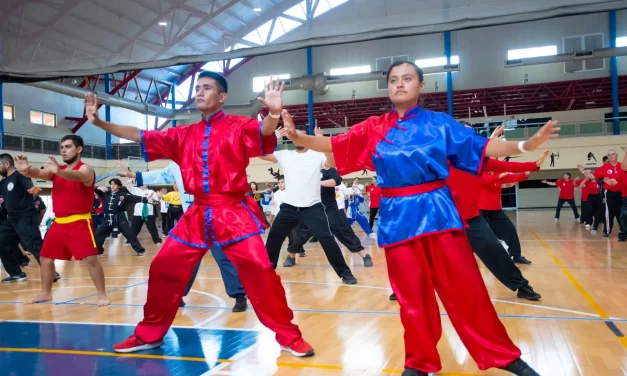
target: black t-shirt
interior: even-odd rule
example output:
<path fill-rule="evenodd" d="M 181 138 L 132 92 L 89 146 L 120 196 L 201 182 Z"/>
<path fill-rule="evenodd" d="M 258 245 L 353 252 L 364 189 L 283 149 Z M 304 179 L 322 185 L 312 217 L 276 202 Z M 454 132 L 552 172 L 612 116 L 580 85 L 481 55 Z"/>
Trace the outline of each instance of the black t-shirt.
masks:
<path fill-rule="evenodd" d="M 27 190 L 32 188 L 34 186 L 31 179 L 24 176 L 16 171 L 11 175 L 0 181 L 0 194 L 3 198 L 3 203 L 9 217 L 14 217 L 29 211 L 35 211 L 37 210 L 34 204 L 34 198 Z"/>
<path fill-rule="evenodd" d="M 321 201 L 325 206 L 336 205 L 337 207 L 337 202 L 335 196 L 335 187 L 321 187 Z M 328 169 L 324 169 L 321 171 L 322 173 L 321 181 L 332 179 L 336 181 L 336 185 L 340 185 L 342 181 L 341 177 L 335 168 L 330 168 Z"/>
<path fill-rule="evenodd" d="M 34 200 L 35 206 L 38 212 L 42 211 L 47 209 L 47 207 L 45 204 L 45 203 L 40 196 L 36 195 L 34 198 Z"/>

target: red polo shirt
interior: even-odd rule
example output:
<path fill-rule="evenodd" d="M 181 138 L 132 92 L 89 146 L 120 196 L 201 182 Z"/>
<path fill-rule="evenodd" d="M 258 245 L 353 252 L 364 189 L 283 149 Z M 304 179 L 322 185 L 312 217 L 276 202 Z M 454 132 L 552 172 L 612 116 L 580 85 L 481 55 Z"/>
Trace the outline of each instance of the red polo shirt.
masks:
<path fill-rule="evenodd" d="M 556 186 L 560 189 L 559 195 L 559 199 L 568 200 L 574 199 L 575 198 L 574 191 L 576 183 L 575 180 L 571 179 L 567 180 L 561 179 L 555 182 Z"/>
<path fill-rule="evenodd" d="M 381 196 L 381 190 L 379 186 L 375 185 L 371 185 L 365 190 L 368 192 L 370 201 L 370 207 L 373 208 L 379 208 Z"/>
<path fill-rule="evenodd" d="M 623 174 L 621 164 L 620 162 L 617 162 L 615 166 L 607 162 L 596 170 L 593 174 L 597 179 L 613 179 L 617 180 L 618 184 L 611 186 L 604 182 L 603 187 L 608 191 L 617 192 L 622 191 L 627 194 L 623 189 L 622 178 Z M 625 196 L 625 194 L 622 195 Z"/>
<path fill-rule="evenodd" d="M 450 167 L 449 176 L 446 182 L 455 197 L 455 202 L 461 217 L 465 220 L 479 216 L 479 200 L 481 188 L 481 180 L 478 176 Z M 505 172 L 516 172 L 537 171 L 538 168 L 535 162 L 507 162 L 489 158 L 485 162 L 483 167 L 484 171 L 493 171 L 498 173 Z M 499 206 L 500 204 L 500 195 L 499 197 Z"/>

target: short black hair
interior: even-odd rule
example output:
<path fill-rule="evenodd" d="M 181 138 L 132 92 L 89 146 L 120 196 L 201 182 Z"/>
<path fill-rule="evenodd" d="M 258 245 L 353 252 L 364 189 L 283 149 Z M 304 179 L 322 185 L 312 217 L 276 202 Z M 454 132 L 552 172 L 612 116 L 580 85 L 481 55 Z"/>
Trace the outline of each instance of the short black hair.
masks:
<path fill-rule="evenodd" d="M 390 82 L 389 81 L 389 76 L 393 68 L 406 64 L 411 66 L 414 68 L 419 79 L 419 82 L 422 83 L 424 79 L 424 74 L 422 69 L 417 65 L 413 62 L 409 61 L 398 61 L 393 63 L 389 66 L 389 67 L 386 73 L 386 81 Z"/>
<path fill-rule="evenodd" d="M 300 124 L 298 125 L 296 125 L 295 128 L 298 131 L 303 131 L 308 132 L 309 128 L 308 125 Z"/>
<path fill-rule="evenodd" d="M 569 175 L 568 176 L 570 179 L 572 177 L 571 173 L 566 172 L 565 175 Z"/>
<path fill-rule="evenodd" d="M 109 185 L 114 184 L 121 187 L 122 185 L 122 183 L 120 179 L 116 178 L 113 178 L 109 180 Z"/>
<path fill-rule="evenodd" d="M 67 135 L 62 138 L 60 142 L 62 143 L 63 142 L 69 140 L 71 140 L 75 147 L 80 147 L 84 149 L 84 142 L 81 136 L 76 135 L 72 134 L 73 135 Z"/>
<path fill-rule="evenodd" d="M 202 71 L 198 76 L 198 80 L 202 78 L 210 78 L 216 81 L 217 87 L 220 93 L 228 93 L 228 85 L 226 80 L 224 76 L 221 74 L 217 72 L 209 71 Z"/>
<path fill-rule="evenodd" d="M 0 154 L 0 160 L 3 162 L 8 162 L 11 167 L 15 166 L 14 165 L 14 161 L 13 157 L 10 154 L 6 153 L 2 153 L 4 154 Z"/>

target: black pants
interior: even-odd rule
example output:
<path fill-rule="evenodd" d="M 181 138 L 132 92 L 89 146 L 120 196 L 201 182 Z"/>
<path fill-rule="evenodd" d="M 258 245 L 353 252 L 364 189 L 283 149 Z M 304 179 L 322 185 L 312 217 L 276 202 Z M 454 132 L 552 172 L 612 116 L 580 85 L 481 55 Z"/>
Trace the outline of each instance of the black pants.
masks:
<path fill-rule="evenodd" d="M 379 208 L 372 208 L 371 206 L 370 211 L 369 218 L 369 222 L 370 228 L 374 230 L 374 224 L 376 216 L 378 212 Z"/>
<path fill-rule="evenodd" d="M 168 212 L 162 212 L 161 215 L 161 225 L 163 234 L 167 235 L 168 231 Z"/>
<path fill-rule="evenodd" d="M 328 219 L 331 232 L 335 238 L 353 253 L 357 253 L 364 250 L 359 239 L 355 234 L 347 219 L 346 215 L 343 210 L 338 209 L 336 205 L 324 206 Z M 313 232 L 302 223 L 300 223 L 295 230 L 291 232 L 293 239 L 292 244 L 288 245 L 288 252 L 293 253 L 297 253 L 301 251 L 304 244 L 306 244 L 313 235 Z"/>
<path fill-rule="evenodd" d="M 8 217 L 4 224 L 0 225 L 0 259 L 10 277 L 22 273 L 20 265 L 22 258 L 22 254 L 18 247 L 21 242 L 25 248 L 35 257 L 38 263 L 40 263 L 40 253 L 42 245 L 42 240 L 39 228 L 39 214 L 35 211 L 23 213 L 16 217 Z"/>
<path fill-rule="evenodd" d="M 515 291 L 528 284 L 528 280 L 524 278 L 521 272 L 511 259 L 507 252 L 497 238 L 486 221 L 480 216 L 467 220 L 469 226 L 466 231 L 472 250 L 480 259 L 492 274 L 504 285 L 511 290 Z"/>
<path fill-rule="evenodd" d="M 565 200 L 560 198 L 558 201 L 556 209 L 555 218 L 559 220 L 560 216 L 561 209 L 564 204 L 564 203 L 568 203 L 572 209 L 576 220 L 577 219 L 579 218 L 579 215 L 576 204 L 574 199 Z"/>
<path fill-rule="evenodd" d="M 509 252 L 510 256 L 515 257 L 521 256 L 521 247 L 515 226 L 507 216 L 503 210 L 481 210 L 481 215 L 486 221 L 494 234 L 499 239 L 503 240 L 509 247 L 507 251 Z"/>
<path fill-rule="evenodd" d="M 270 260 L 275 268 L 277 267 L 282 244 L 295 227 L 301 222 L 312 231 L 313 235 L 317 238 L 321 245 L 330 264 L 340 278 L 351 272 L 345 261 L 340 248 L 336 242 L 331 231 L 328 217 L 322 204 L 317 204 L 310 207 L 300 208 L 283 203 L 278 214 L 275 219 L 269 233 L 266 245 Z"/>
<path fill-rule="evenodd" d="M 606 203 L 606 207 L 605 228 L 604 233 L 611 234 L 614 226 L 614 217 L 621 227 L 620 216 L 622 201 L 621 192 L 606 191 L 606 195 L 605 199 Z"/>
<path fill-rule="evenodd" d="M 619 241 L 627 241 L 627 197 L 625 197 L 621 199 L 621 208 L 619 222 L 620 230 L 618 236 Z"/>
<path fill-rule="evenodd" d="M 151 215 L 147 217 L 145 224 L 151 236 L 154 243 L 158 244 L 162 242 L 157 229 L 155 221 L 155 216 Z M 144 223 L 144 221 L 141 216 L 134 216 L 131 223 L 131 229 L 136 236 L 140 233 Z"/>
<path fill-rule="evenodd" d="M 605 227 L 606 210 L 604 194 L 599 194 L 595 195 L 590 195 L 588 200 L 592 200 L 592 207 L 594 218 L 592 229 L 595 231 L 597 231 L 600 224 L 601 224 Z"/>
<path fill-rule="evenodd" d="M 593 217 L 591 208 L 592 204 L 590 198 L 589 199 L 585 201 L 581 201 L 581 222 L 588 226 L 591 226 L 593 221 Z"/>
<path fill-rule="evenodd" d="M 119 230 L 137 253 L 143 254 L 145 250 L 140 243 L 131 228 L 124 212 L 120 212 L 113 215 L 111 222 L 107 216 L 104 224 L 96 229 L 95 236 L 96 244 L 100 254 L 104 253 L 103 245 L 107 237 L 111 235 L 115 227 Z"/>
<path fill-rule="evenodd" d="M 176 206 L 170 205 L 168 209 L 168 218 L 167 233 L 169 233 L 174 227 L 174 221 L 178 222 L 182 216 L 183 216 L 184 212 L 181 206 Z"/>

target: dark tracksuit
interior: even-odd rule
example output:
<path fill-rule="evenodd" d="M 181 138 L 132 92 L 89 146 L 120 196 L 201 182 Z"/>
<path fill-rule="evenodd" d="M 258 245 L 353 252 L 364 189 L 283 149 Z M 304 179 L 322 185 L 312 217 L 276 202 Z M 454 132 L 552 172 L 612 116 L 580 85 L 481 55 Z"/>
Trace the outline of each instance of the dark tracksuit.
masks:
<path fill-rule="evenodd" d="M 135 234 L 131 229 L 126 214 L 126 203 L 148 203 L 148 198 L 132 195 L 125 187 L 121 187 L 117 192 L 112 192 L 109 187 L 106 193 L 96 190 L 97 194 L 102 197 L 104 201 L 105 219 L 104 223 L 96 229 L 95 237 L 98 250 L 100 254 L 104 253 L 103 245 L 105 240 L 116 229 L 123 234 L 126 239 L 137 253 L 139 255 L 143 255 L 145 250 L 139 242 Z"/>

